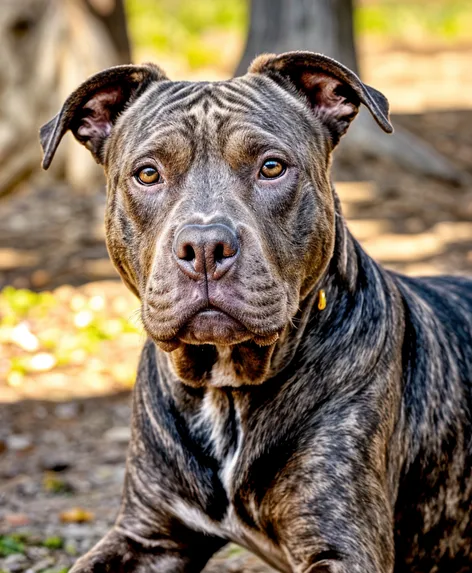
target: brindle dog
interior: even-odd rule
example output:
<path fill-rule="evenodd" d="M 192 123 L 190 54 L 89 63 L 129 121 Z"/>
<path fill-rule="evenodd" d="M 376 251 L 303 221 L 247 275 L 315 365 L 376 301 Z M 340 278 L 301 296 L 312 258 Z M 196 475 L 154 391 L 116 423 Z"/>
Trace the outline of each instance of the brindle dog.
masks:
<path fill-rule="evenodd" d="M 363 102 L 383 130 L 390 133 L 387 99 L 334 60 L 307 51 L 258 57 L 244 77 L 213 83 L 172 82 L 154 65 L 114 67 L 91 78 L 67 99 L 60 114 L 40 130 L 46 169 L 64 133 L 70 129 L 104 166 L 108 178 L 107 237 L 109 252 L 126 285 L 141 299 L 143 324 L 150 337 L 143 350 L 134 395 L 133 424 L 122 507 L 115 526 L 97 546 L 77 562 L 72 572 L 132 572 L 187 573 L 201 571 L 212 554 L 230 540 L 251 549 L 280 571 L 302 573 L 468 572 L 472 570 L 472 424 L 472 282 L 459 278 L 409 278 L 384 270 L 364 252 L 347 230 L 330 177 L 331 153 Z"/>

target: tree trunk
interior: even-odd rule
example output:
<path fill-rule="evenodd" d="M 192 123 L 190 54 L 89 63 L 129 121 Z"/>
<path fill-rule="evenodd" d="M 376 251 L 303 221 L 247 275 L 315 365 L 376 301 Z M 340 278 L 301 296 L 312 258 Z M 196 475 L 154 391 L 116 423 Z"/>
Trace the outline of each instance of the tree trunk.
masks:
<path fill-rule="evenodd" d="M 101 21 L 104 26 L 108 31 L 111 40 L 115 47 L 119 63 L 128 64 L 131 62 L 131 50 L 128 33 L 125 10 L 123 0 L 86 0 L 86 4 L 97 19 Z"/>
<path fill-rule="evenodd" d="M 15 191 L 22 182 L 39 176 L 43 180 L 66 180 L 77 193 L 94 193 L 103 186 L 102 170 L 95 164 L 86 150 L 67 137 L 62 145 L 52 168 L 47 174 L 40 174 L 41 152 L 38 137 L 39 127 L 59 111 L 62 104 L 71 92 L 90 75 L 110 66 L 130 62 L 122 0 L 67 0 L 0 0 L 0 153 L 0 197 Z M 106 6 L 113 11 L 103 11 Z M 100 3 L 102 11 L 97 10 Z"/>
<path fill-rule="evenodd" d="M 244 53 L 235 75 L 243 75 L 254 57 L 262 53 L 278 53 L 295 50 L 305 50 L 322 53 L 336 59 L 359 74 L 353 28 L 353 0 L 251 0 L 249 33 Z M 387 156 L 405 168 L 427 175 L 434 176 L 459 183 L 465 181 L 465 176 L 449 161 L 424 141 L 404 130 L 397 128 L 393 136 L 386 135 L 375 127 L 368 114 L 363 111 L 350 129 L 340 148 L 341 153 L 345 156 L 353 155 L 357 158 L 360 152 L 370 156 Z"/>
<path fill-rule="evenodd" d="M 254 57 L 265 52 L 283 52 L 295 50 L 306 50 L 323 53 L 343 63 L 357 73 L 358 68 L 354 40 L 352 20 L 352 0 L 251 0 L 249 33 L 245 51 L 235 75 L 243 75 Z"/>

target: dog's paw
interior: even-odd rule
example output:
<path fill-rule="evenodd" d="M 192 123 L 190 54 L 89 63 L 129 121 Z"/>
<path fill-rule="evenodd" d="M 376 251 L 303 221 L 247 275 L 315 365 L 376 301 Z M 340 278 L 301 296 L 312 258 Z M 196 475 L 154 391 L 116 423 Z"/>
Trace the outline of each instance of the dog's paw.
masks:
<path fill-rule="evenodd" d="M 78 560 L 73 567 L 69 571 L 69 573 L 103 573 L 107 572 L 116 571 L 116 569 L 112 568 L 112 565 L 102 560 L 92 560 L 85 558 L 88 556 L 84 556 L 84 557 Z"/>
<path fill-rule="evenodd" d="M 69 572 L 70 573 L 130 573 L 138 570 L 138 562 L 133 560 L 132 556 L 111 555 L 106 553 L 104 554 L 87 554 L 78 560 Z"/>
<path fill-rule="evenodd" d="M 130 573 L 139 571 L 140 558 L 140 554 L 134 551 L 130 543 L 122 536 L 113 529 L 93 548 L 78 560 L 68 573 Z"/>

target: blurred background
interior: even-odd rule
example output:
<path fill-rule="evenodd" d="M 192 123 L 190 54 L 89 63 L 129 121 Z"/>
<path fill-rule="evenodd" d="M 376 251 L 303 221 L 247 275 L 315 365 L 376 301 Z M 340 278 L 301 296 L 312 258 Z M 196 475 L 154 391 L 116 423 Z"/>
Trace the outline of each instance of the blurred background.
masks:
<path fill-rule="evenodd" d="M 85 150 L 68 134 L 49 173 L 41 172 L 38 127 L 58 112 L 65 98 L 86 77 L 106 67 L 121 63 L 155 61 L 174 79 L 224 79 L 243 72 L 256 54 L 301 49 L 317 51 L 333 56 L 358 72 L 364 81 L 382 91 L 390 99 L 395 136 L 383 135 L 366 114 L 361 113 L 337 152 L 333 174 L 352 231 L 369 253 L 388 267 L 411 274 L 471 273 L 472 265 L 472 2 L 463 0 L 0 0 L 0 572 L 65 573 L 78 555 L 88 549 L 110 525 L 118 507 L 128 437 L 129 397 L 143 336 L 139 319 L 139 304 L 121 284 L 108 259 L 104 241 L 103 218 L 105 195 L 103 175 Z M 210 564 L 207 571 L 271 571 L 254 558 L 232 546 Z"/>

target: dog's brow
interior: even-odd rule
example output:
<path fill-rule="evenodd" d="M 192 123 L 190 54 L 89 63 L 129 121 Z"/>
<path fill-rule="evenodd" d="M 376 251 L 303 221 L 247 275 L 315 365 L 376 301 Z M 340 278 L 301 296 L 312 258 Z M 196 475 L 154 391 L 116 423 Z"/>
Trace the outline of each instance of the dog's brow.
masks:
<path fill-rule="evenodd" d="M 180 134 L 174 134 L 163 138 L 159 138 L 147 143 L 146 146 L 139 148 L 139 152 L 136 156 L 133 163 L 135 164 L 144 159 L 155 158 L 174 173 L 182 173 L 189 169 L 194 155 L 195 145 L 191 138 L 184 137 Z"/>
<path fill-rule="evenodd" d="M 190 138 L 183 137 L 179 134 L 174 134 L 163 137 L 159 137 L 147 142 L 146 145 L 140 146 L 135 152 L 136 157 L 143 157 L 157 155 L 167 155 L 181 152 L 185 152 L 193 148 L 192 139 Z"/>
<path fill-rule="evenodd" d="M 245 122 L 237 125 L 221 134 L 221 147 L 223 156 L 227 159 L 230 164 L 252 162 L 254 158 L 268 151 L 279 152 L 287 157 L 291 157 L 292 153 L 289 147 L 282 141 L 271 133 L 258 129 L 256 130 L 254 125 Z"/>

